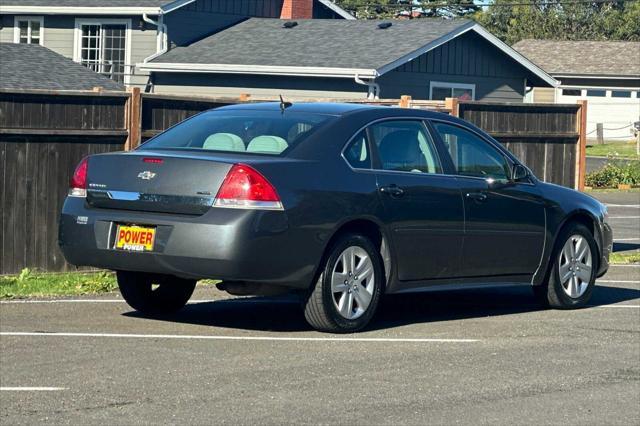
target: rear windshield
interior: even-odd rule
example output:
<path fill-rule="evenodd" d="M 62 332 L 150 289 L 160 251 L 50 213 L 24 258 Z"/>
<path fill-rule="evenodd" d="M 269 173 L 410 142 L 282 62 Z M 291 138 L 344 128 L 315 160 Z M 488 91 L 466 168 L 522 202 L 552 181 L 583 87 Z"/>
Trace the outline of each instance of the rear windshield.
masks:
<path fill-rule="evenodd" d="M 273 111 L 210 111 L 196 116 L 168 130 L 145 143 L 140 149 L 193 149 L 222 152 L 242 152 L 258 154 L 279 155 L 308 136 L 322 124 L 333 117 L 329 115 Z"/>

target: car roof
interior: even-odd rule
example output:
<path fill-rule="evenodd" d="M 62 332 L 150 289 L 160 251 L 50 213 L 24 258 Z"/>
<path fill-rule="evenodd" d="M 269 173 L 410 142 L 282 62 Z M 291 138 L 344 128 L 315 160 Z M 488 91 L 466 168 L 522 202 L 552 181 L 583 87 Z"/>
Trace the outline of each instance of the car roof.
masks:
<path fill-rule="evenodd" d="M 333 115 L 342 115 L 349 112 L 371 108 L 379 108 L 374 106 L 358 104 L 340 103 L 305 102 L 291 102 L 290 106 L 286 106 L 286 111 L 324 114 Z M 248 103 L 228 105 L 220 108 L 215 108 L 218 110 L 240 110 L 271 111 L 276 111 L 280 110 L 280 102 L 261 102 L 259 103 Z"/>
<path fill-rule="evenodd" d="M 445 113 L 431 110 L 402 108 L 393 106 L 385 106 L 354 103 L 292 102 L 286 109 L 287 112 L 298 112 L 316 114 L 329 115 L 337 117 L 347 117 L 364 116 L 371 119 L 394 118 L 405 118 L 409 117 L 421 119 L 435 119 L 448 121 L 474 127 L 469 123 Z M 280 111 L 281 106 L 279 102 L 261 102 L 257 103 L 249 103 L 235 104 L 216 108 L 208 111 Z"/>

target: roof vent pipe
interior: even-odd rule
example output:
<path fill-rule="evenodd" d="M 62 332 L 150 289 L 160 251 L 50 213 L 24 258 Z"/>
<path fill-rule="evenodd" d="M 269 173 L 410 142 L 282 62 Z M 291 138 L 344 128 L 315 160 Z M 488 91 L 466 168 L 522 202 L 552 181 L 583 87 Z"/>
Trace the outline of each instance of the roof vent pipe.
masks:
<path fill-rule="evenodd" d="M 296 27 L 299 24 L 295 21 L 286 21 L 282 26 L 283 28 L 287 28 L 288 29 Z"/>
<path fill-rule="evenodd" d="M 380 29 L 386 29 L 392 26 L 392 23 L 387 21 L 377 24 L 379 25 L 376 26 Z"/>

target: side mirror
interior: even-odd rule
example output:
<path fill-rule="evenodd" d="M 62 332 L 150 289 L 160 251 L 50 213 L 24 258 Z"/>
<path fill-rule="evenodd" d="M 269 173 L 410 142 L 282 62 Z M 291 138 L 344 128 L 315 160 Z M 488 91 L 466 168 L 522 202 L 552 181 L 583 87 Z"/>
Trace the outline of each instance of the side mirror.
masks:
<path fill-rule="evenodd" d="M 517 182 L 527 178 L 529 176 L 529 172 L 526 167 L 520 164 L 517 164 L 513 167 L 512 172 L 512 181 Z"/>

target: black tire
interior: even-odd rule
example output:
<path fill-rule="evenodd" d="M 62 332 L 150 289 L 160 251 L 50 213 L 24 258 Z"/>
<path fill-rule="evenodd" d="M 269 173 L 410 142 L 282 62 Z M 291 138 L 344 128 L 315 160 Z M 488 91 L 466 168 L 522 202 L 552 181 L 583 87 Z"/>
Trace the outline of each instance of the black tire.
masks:
<path fill-rule="evenodd" d="M 597 246 L 592 233 L 584 225 L 577 223 L 569 223 L 560 232 L 555 245 L 550 262 L 548 278 L 544 284 L 532 288 L 535 296 L 543 306 L 559 309 L 573 309 L 582 307 L 588 303 L 592 294 L 595 284 L 599 258 Z M 565 291 L 560 278 L 560 267 L 559 262 L 560 254 L 565 244 L 572 235 L 578 235 L 584 237 L 589 246 L 592 262 L 590 278 L 583 294 L 578 297 L 570 297 Z"/>
<path fill-rule="evenodd" d="M 327 254 L 319 276 L 304 303 L 304 314 L 307 321 L 312 327 L 319 331 L 337 333 L 344 333 L 355 332 L 362 329 L 368 324 L 375 313 L 384 288 L 385 276 L 382 260 L 379 252 L 371 241 L 365 236 L 357 234 L 344 234 L 330 248 Z M 367 254 L 373 266 L 373 273 L 371 298 L 368 306 L 360 316 L 354 319 L 349 319 L 340 314 L 335 302 L 331 286 L 331 279 L 334 269 L 339 261 L 342 253 L 348 248 L 354 246 L 363 249 Z"/>
<path fill-rule="evenodd" d="M 124 299 L 132 308 L 145 314 L 156 315 L 170 314 L 179 310 L 184 307 L 193 293 L 197 281 L 178 278 L 173 276 L 124 271 L 117 271 L 117 279 L 120 291 Z"/>

